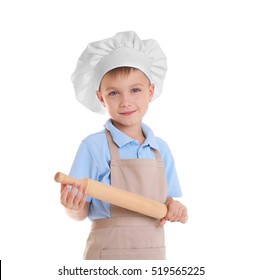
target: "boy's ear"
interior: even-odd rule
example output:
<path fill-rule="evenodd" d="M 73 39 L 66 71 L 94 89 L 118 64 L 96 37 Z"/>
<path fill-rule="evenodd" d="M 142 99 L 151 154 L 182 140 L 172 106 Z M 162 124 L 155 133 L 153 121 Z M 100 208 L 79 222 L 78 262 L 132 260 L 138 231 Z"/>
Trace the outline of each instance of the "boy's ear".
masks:
<path fill-rule="evenodd" d="M 154 84 L 150 84 L 149 91 L 149 101 L 151 101 L 154 95 L 154 88 L 155 88 Z"/>
<path fill-rule="evenodd" d="M 100 91 L 96 91 L 97 98 L 98 98 L 105 108 L 105 103 L 102 95 Z"/>

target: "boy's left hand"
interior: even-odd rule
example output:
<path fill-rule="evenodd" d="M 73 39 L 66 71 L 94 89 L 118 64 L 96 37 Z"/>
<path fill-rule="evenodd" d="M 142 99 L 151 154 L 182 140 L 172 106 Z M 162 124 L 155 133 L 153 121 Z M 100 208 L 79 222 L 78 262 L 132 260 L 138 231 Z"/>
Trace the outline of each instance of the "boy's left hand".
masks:
<path fill-rule="evenodd" d="M 185 206 L 181 203 L 178 201 L 171 199 L 173 198 L 168 198 L 166 203 L 167 209 L 168 210 L 166 216 L 160 221 L 160 225 L 164 225 L 166 222 L 167 221 L 173 222 L 177 222 L 186 220 L 187 216 L 187 210 Z"/>

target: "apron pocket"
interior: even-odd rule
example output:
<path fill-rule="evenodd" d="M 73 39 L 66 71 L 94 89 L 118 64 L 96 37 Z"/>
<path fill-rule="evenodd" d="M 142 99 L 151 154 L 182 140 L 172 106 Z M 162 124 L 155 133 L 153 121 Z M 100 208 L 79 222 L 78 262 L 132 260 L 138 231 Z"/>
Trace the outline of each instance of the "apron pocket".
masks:
<path fill-rule="evenodd" d="M 101 253 L 101 260 L 165 260 L 165 247 L 157 247 L 159 248 L 154 248 L 134 249 L 105 249 L 101 250 L 100 255 Z"/>

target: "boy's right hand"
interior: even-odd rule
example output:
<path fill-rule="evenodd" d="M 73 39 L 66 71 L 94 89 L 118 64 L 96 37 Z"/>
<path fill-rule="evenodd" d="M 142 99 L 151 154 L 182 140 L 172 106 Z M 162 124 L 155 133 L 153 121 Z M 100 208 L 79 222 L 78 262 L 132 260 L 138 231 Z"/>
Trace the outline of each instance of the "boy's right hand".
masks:
<path fill-rule="evenodd" d="M 86 194 L 85 189 L 83 186 L 79 186 L 75 184 L 72 187 L 68 185 L 61 184 L 61 197 L 60 195 L 61 204 L 66 208 L 71 210 L 75 210 L 77 211 L 82 210 L 85 204 L 87 196 L 87 192 Z"/>

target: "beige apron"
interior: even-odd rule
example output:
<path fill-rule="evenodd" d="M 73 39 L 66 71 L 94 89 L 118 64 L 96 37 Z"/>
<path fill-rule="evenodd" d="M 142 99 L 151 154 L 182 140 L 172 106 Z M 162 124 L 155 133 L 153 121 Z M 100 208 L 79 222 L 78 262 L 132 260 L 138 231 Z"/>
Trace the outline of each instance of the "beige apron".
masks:
<path fill-rule="evenodd" d="M 159 220 L 113 205 L 111 205 L 111 218 L 97 220 L 93 221 L 91 231 L 88 238 L 84 254 L 84 259 L 95 260 L 99 259 L 102 260 L 159 260 L 165 259 L 165 246 L 164 229 Z M 164 164 L 158 151 L 153 149 L 156 160 L 150 159 L 134 159 L 120 160 L 119 155 L 118 147 L 113 141 L 110 132 L 106 131 L 107 137 L 109 144 L 111 156 L 111 185 L 116 186 L 129 191 L 134 192 L 149 198 L 165 203 L 167 196 L 167 182 Z"/>

